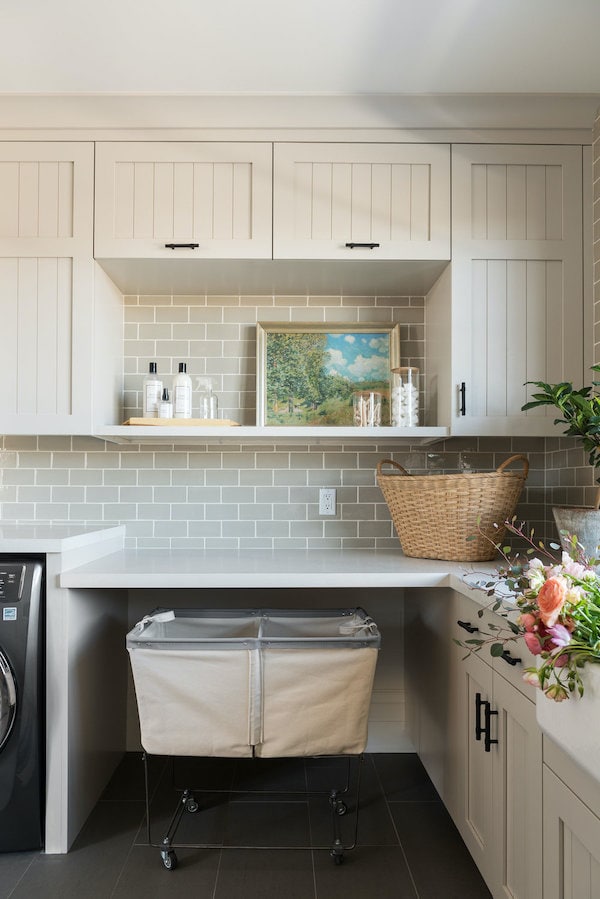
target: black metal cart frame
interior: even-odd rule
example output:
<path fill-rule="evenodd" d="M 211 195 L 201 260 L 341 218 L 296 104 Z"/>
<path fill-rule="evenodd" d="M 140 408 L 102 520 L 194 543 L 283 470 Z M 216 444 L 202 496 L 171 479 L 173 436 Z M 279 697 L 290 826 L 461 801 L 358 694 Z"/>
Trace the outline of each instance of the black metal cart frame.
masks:
<path fill-rule="evenodd" d="M 190 787 L 176 789 L 179 794 L 175 808 L 166 831 L 160 842 L 154 841 L 152 835 L 151 806 L 148 766 L 149 753 L 143 752 L 147 845 L 160 850 L 162 862 L 166 869 L 173 870 L 177 867 L 176 849 L 181 848 L 206 849 L 292 849 L 297 850 L 328 849 L 333 862 L 338 865 L 343 862 L 345 852 L 354 850 L 358 844 L 358 822 L 359 816 L 361 771 L 364 758 L 363 754 L 356 756 L 334 756 L 334 758 L 345 758 L 347 762 L 345 783 L 342 789 L 334 788 L 328 791 L 307 789 L 303 791 L 290 790 L 280 791 L 259 791 L 261 795 L 302 795 L 307 799 L 313 796 L 327 795 L 331 812 L 332 842 L 326 846 L 308 846 L 271 845 L 267 846 L 233 845 L 218 843 L 177 843 L 175 839 L 178 828 L 184 814 L 195 814 L 201 810 L 196 795 L 207 790 Z M 343 843 L 340 820 L 349 809 L 346 800 L 355 802 L 354 826 L 351 843 Z M 248 793 L 250 790 L 211 790 L 210 793 Z M 356 763 L 356 771 L 352 790 L 351 768 L 353 759 Z M 174 771 L 175 757 L 171 757 L 171 776 L 174 783 Z"/>

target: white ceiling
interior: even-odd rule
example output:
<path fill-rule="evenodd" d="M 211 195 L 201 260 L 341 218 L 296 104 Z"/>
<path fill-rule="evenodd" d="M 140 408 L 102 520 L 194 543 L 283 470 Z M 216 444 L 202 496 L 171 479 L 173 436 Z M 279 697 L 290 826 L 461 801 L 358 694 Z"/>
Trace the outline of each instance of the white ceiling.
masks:
<path fill-rule="evenodd" d="M 121 93 L 371 93 L 600 93 L 600 0 L 209 0 L 2 0 L 0 7 L 0 93 L 116 92 Z"/>

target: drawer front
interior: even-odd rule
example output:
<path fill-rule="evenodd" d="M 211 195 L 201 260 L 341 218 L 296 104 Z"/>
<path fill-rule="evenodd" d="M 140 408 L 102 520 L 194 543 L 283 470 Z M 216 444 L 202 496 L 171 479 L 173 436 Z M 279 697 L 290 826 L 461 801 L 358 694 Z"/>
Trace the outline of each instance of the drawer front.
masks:
<path fill-rule="evenodd" d="M 506 619 L 482 606 L 477 602 L 459 594 L 455 594 L 455 603 L 452 618 L 452 637 L 465 642 L 470 639 L 492 640 L 496 634 L 507 634 L 508 630 Z M 506 647 L 506 657 L 492 658 L 488 647 L 484 646 L 477 654 L 483 661 L 492 667 L 524 695 L 535 702 L 536 688 L 527 683 L 523 679 L 524 668 L 535 666 L 535 657 L 530 653 L 522 639 L 518 639 Z M 494 625 L 498 630 L 491 629 L 490 625 Z M 477 628 L 471 633 L 469 628 Z M 483 615 L 478 614 L 483 608 Z"/>

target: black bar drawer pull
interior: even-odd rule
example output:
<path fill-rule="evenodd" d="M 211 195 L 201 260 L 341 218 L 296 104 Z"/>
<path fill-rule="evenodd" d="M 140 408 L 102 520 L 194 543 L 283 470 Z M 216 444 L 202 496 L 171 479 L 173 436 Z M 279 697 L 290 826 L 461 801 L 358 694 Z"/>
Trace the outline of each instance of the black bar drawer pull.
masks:
<path fill-rule="evenodd" d="M 466 621 L 457 620 L 458 625 L 469 633 L 473 633 L 478 632 L 479 628 Z"/>
<path fill-rule="evenodd" d="M 466 415 L 466 383 L 462 381 L 459 390 L 460 400 L 459 413 L 462 417 Z"/>
<path fill-rule="evenodd" d="M 346 247 L 351 249 L 360 248 L 372 249 L 381 247 L 379 243 L 366 242 L 360 243 L 362 242 L 347 242 L 345 245 Z"/>
<path fill-rule="evenodd" d="M 475 696 L 475 704 L 476 708 L 475 721 L 475 739 L 480 742 L 482 734 L 485 732 L 485 727 L 481 723 L 481 709 L 485 706 L 489 706 L 488 702 L 482 699 L 481 695 L 478 691 Z"/>
<path fill-rule="evenodd" d="M 484 716 L 485 722 L 485 733 L 484 746 L 485 752 L 491 752 L 491 745 L 498 743 L 498 740 L 491 738 L 491 717 L 499 715 L 497 710 L 492 710 L 489 702 L 485 702 Z"/>
<path fill-rule="evenodd" d="M 517 664 L 521 663 L 521 659 L 518 657 L 513 657 L 508 649 L 502 652 L 501 658 L 507 663 L 512 666 L 516 666 Z"/>
<path fill-rule="evenodd" d="M 173 250 L 178 249 L 197 249 L 200 245 L 197 243 L 165 243 L 165 247 Z"/>

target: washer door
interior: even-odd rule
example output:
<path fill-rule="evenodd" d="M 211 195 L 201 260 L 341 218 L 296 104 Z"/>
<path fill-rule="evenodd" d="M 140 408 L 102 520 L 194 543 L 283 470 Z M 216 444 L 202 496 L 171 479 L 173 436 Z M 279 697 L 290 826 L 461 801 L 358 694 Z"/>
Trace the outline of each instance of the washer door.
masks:
<path fill-rule="evenodd" d="M 4 652 L 0 648 L 0 751 L 2 750 L 10 735 L 16 716 L 16 709 L 17 693 L 15 680 L 8 660 Z"/>

